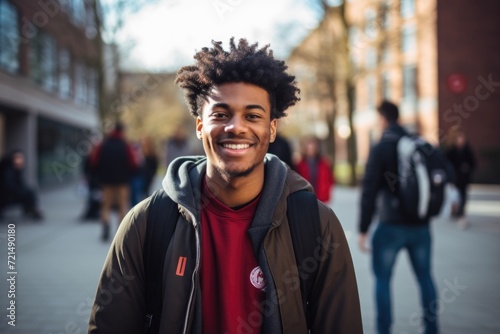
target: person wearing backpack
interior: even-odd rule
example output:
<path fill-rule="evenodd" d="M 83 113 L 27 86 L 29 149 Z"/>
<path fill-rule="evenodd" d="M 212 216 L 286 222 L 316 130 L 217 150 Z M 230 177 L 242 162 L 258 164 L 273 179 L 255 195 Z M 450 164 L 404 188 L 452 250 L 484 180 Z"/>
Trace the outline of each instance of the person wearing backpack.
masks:
<path fill-rule="evenodd" d="M 202 141 L 206 157 L 179 157 L 169 165 L 162 189 L 132 209 L 121 224 L 104 265 L 90 319 L 88 333 L 307 333 L 363 333 L 356 279 L 348 244 L 340 223 L 332 210 L 316 199 L 308 182 L 293 171 L 274 155 L 266 154 L 269 144 L 276 136 L 276 121 L 299 100 L 295 79 L 287 73 L 285 63 L 275 58 L 267 46 L 262 48 L 243 39 L 236 43 L 232 37 L 229 51 L 224 50 L 220 41 L 196 53 L 194 65 L 180 68 L 175 81 L 185 92 L 190 112 L 196 119 L 196 136 Z"/>
<path fill-rule="evenodd" d="M 371 251 L 367 245 L 367 235 L 373 216 L 377 210 L 379 223 L 375 229 L 371 241 L 372 267 L 376 281 L 377 330 L 379 334 L 387 334 L 391 332 L 392 314 L 390 287 L 391 277 L 396 258 L 399 252 L 404 249 L 408 251 L 411 263 L 419 285 L 423 311 L 423 320 L 426 334 L 433 334 L 438 333 L 438 313 L 436 301 L 436 291 L 431 272 L 431 247 L 430 214 L 426 213 L 420 216 L 412 206 L 412 202 L 404 206 L 405 198 L 413 198 L 413 202 L 419 202 L 419 194 L 403 194 L 404 188 L 413 183 L 415 174 L 410 173 L 414 161 L 405 160 L 398 152 L 398 145 L 404 140 L 409 139 L 409 135 L 398 122 L 399 111 L 396 105 L 388 101 L 383 101 L 378 108 L 379 118 L 383 128 L 383 132 L 380 141 L 371 148 L 365 170 L 360 204 L 359 245 L 362 251 L 367 252 Z M 422 158 L 434 157 L 436 151 L 428 147 Z M 433 178 L 444 182 L 443 176 L 436 173 Z M 377 208 L 377 199 L 379 204 Z"/>

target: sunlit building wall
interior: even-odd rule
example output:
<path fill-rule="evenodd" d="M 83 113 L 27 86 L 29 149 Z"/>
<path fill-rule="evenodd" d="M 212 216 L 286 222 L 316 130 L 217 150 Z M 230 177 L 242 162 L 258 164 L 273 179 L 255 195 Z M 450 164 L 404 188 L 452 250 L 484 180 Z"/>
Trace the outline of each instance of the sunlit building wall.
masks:
<path fill-rule="evenodd" d="M 19 148 L 26 152 L 27 160 L 26 175 L 29 183 L 43 186 L 67 181 L 75 178 L 81 170 L 84 157 L 95 138 L 91 138 L 90 130 L 99 127 L 97 110 L 98 98 L 96 61 L 97 57 L 95 44 L 96 32 L 92 2 L 83 0 L 65 1 L 46 0 L 36 1 L 10 0 L 0 0 L 0 154 Z"/>
<path fill-rule="evenodd" d="M 497 109 L 500 104 L 500 26 L 498 19 L 500 1 L 492 0 L 477 1 L 425 0 L 348 1 L 349 20 L 351 24 L 351 57 L 356 66 L 356 128 L 359 163 L 364 165 L 371 144 L 378 139 L 381 131 L 377 127 L 376 106 L 384 97 L 400 105 L 402 123 L 411 132 L 419 134 L 437 145 L 446 146 L 451 127 L 460 127 L 465 133 L 475 153 L 478 163 L 478 168 L 474 175 L 474 181 L 483 183 L 500 182 L 500 132 L 500 114 Z"/>
<path fill-rule="evenodd" d="M 382 99 L 387 99 L 397 104 L 400 108 L 400 120 L 410 132 L 419 134 L 437 144 L 438 140 L 438 112 L 436 25 L 436 0 L 422 0 L 418 1 L 408 0 L 381 0 L 377 1 L 355 1 L 349 2 L 347 14 L 350 24 L 350 51 L 356 74 L 355 83 L 356 88 L 355 121 L 359 163 L 363 165 L 366 161 L 370 146 L 379 139 L 381 133 L 376 108 Z"/>

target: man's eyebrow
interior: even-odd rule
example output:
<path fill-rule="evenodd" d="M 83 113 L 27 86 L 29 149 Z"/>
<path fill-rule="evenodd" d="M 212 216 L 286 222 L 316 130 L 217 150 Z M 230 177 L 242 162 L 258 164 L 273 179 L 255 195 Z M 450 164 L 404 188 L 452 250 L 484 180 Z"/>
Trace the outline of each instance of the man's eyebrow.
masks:
<path fill-rule="evenodd" d="M 252 105 L 248 105 L 244 108 L 248 110 L 251 109 L 260 109 L 265 112 L 266 112 L 265 108 L 263 106 L 256 104 L 250 104 Z"/>
<path fill-rule="evenodd" d="M 231 108 L 227 103 L 220 102 L 218 103 L 213 104 L 211 109 L 220 108 L 228 110 L 232 109 Z M 252 104 L 245 106 L 246 111 L 247 110 L 255 109 L 259 109 L 265 112 L 266 112 L 265 108 L 262 106 L 258 104 Z"/>
<path fill-rule="evenodd" d="M 222 108 L 228 110 L 230 109 L 229 105 L 226 103 L 218 102 L 220 103 L 217 103 L 213 104 L 211 109 L 220 108 Z"/>

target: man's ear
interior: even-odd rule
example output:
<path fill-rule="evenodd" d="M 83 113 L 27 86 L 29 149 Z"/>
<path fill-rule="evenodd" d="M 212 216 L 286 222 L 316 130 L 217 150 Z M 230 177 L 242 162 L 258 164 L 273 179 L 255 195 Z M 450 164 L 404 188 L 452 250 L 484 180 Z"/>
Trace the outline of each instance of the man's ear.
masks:
<path fill-rule="evenodd" d="M 273 119 L 270 124 L 270 143 L 273 143 L 275 141 L 277 130 L 277 119 Z"/>
<path fill-rule="evenodd" d="M 199 115 L 196 119 L 196 134 L 197 138 L 201 140 L 202 138 L 202 134 L 203 122 L 200 116 Z"/>

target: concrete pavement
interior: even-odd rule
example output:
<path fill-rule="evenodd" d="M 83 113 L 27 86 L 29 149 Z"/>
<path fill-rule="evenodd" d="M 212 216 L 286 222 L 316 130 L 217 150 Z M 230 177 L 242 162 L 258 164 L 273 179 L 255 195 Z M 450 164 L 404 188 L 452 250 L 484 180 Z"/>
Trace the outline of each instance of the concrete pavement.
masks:
<path fill-rule="evenodd" d="M 81 223 L 78 218 L 83 210 L 84 200 L 77 195 L 75 185 L 56 190 L 46 191 L 41 194 L 41 203 L 47 219 L 41 223 L 24 221 L 18 212 L 11 212 L 0 224 L 0 315 L 0 333 L 40 334 L 85 333 L 97 281 L 110 244 L 99 241 L 100 227 L 97 223 Z M 445 219 L 438 220 L 433 223 L 434 247 L 434 274 L 438 290 L 441 318 L 441 333 L 500 333 L 500 294 L 496 288 L 500 270 L 500 198 L 500 187 L 473 187 L 470 206 L 471 227 L 464 232 Z M 359 189 L 335 188 L 333 207 L 340 219 L 348 236 L 356 269 L 362 307 L 365 333 L 374 333 L 373 277 L 371 272 L 369 255 L 360 253 L 357 246 L 356 224 L 358 216 Z M 418 321 L 419 301 L 417 286 L 406 255 L 400 254 L 393 278 L 394 334 L 419 333 Z M 8 296 L 11 285 L 6 279 L 13 275 L 7 275 L 8 223 L 15 223 L 16 251 L 15 299 Z M 9 326 L 8 309 L 10 300 L 15 300 L 15 327 Z"/>

